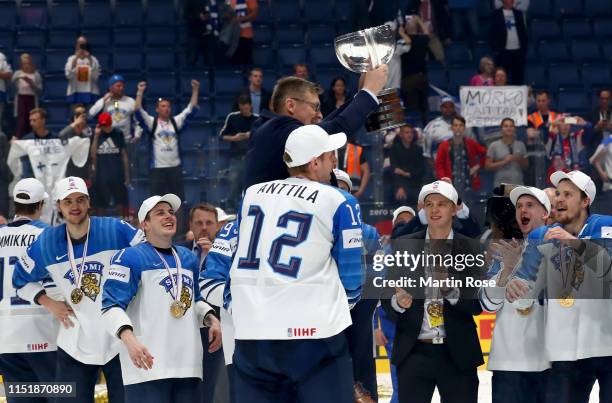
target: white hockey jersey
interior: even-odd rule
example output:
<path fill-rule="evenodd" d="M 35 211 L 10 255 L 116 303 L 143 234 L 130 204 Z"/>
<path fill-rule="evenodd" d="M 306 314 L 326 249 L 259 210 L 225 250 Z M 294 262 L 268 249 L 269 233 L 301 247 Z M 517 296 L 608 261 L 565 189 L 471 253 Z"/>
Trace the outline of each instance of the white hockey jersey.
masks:
<path fill-rule="evenodd" d="M 112 117 L 112 126 L 119 129 L 123 132 L 126 143 L 132 141 L 132 138 L 140 138 L 142 130 L 137 123 L 134 115 L 135 105 L 135 101 L 132 97 L 124 96 L 122 98 L 117 100 L 111 99 L 105 103 L 103 98 L 98 99 L 90 109 L 88 113 L 90 119 L 93 118 L 103 111 L 109 113 Z"/>
<path fill-rule="evenodd" d="M 234 321 L 236 339 L 262 339 L 275 340 L 309 338 L 318 339 L 331 337 L 338 334 L 351 324 L 349 304 L 357 302 L 360 296 L 362 281 L 362 231 L 359 205 L 353 196 L 336 188 L 305 179 L 293 177 L 254 185 L 247 189 L 239 214 L 239 236 L 237 249 L 230 272 L 231 311 Z"/>
<path fill-rule="evenodd" d="M 31 221 L 23 218 L 0 228 L 0 276 L 1 282 L 0 287 L 0 354 L 8 353 L 44 352 L 56 350 L 56 342 L 59 324 L 52 315 L 42 307 L 20 298 L 12 284 L 14 265 L 26 250 L 43 231 L 48 226 L 40 221 Z M 42 286 L 49 290 L 56 286 L 50 281 L 45 281 Z"/>

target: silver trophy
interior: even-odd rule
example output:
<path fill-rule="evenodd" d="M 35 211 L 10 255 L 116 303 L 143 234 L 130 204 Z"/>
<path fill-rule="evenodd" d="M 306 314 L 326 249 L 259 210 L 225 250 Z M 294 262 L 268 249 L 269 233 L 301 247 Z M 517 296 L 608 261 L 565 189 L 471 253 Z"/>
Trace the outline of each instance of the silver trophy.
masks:
<path fill-rule="evenodd" d="M 389 62 L 395 51 L 395 35 L 392 29 L 387 25 L 382 25 L 342 35 L 335 38 L 334 45 L 337 58 L 344 67 L 355 73 L 362 73 Z M 402 126 L 405 122 L 402 106 L 397 90 L 393 89 L 384 89 L 377 95 L 380 102 L 378 109 L 369 116 L 368 125 L 374 130 L 383 130 Z"/>

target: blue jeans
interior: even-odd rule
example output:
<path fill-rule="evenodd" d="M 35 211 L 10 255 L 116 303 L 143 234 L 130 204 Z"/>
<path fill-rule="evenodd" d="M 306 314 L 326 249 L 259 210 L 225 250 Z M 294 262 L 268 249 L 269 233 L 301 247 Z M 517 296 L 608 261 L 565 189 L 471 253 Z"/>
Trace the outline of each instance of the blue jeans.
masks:
<path fill-rule="evenodd" d="M 492 384 L 492 403 L 545 403 L 546 383 L 548 375 L 548 371 L 536 372 L 500 371 L 493 371 Z"/>

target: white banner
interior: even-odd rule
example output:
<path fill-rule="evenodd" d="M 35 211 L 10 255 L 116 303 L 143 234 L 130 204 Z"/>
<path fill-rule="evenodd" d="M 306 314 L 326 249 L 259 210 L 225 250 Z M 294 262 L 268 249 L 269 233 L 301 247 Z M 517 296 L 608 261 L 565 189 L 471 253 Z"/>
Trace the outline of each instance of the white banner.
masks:
<path fill-rule="evenodd" d="M 466 122 L 467 127 L 482 127 L 499 126 L 503 118 L 512 118 L 515 122 L 516 126 L 527 126 L 527 115 L 528 87 L 524 86 L 462 86 L 460 89 L 461 110 Z"/>

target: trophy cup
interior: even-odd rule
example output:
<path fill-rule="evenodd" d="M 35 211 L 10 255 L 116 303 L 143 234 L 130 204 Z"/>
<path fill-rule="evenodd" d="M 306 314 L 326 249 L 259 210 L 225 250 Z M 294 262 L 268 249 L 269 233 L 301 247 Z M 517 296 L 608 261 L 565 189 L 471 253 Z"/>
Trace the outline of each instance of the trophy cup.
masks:
<path fill-rule="evenodd" d="M 387 24 L 342 35 L 335 38 L 334 45 L 337 58 L 344 67 L 355 73 L 362 73 L 389 62 L 395 50 L 395 36 L 393 31 Z M 374 129 L 368 131 L 390 129 L 404 125 L 405 121 L 400 99 L 397 90 L 393 89 L 383 89 L 377 96 L 379 100 L 379 108 L 368 117 L 368 125 Z"/>

